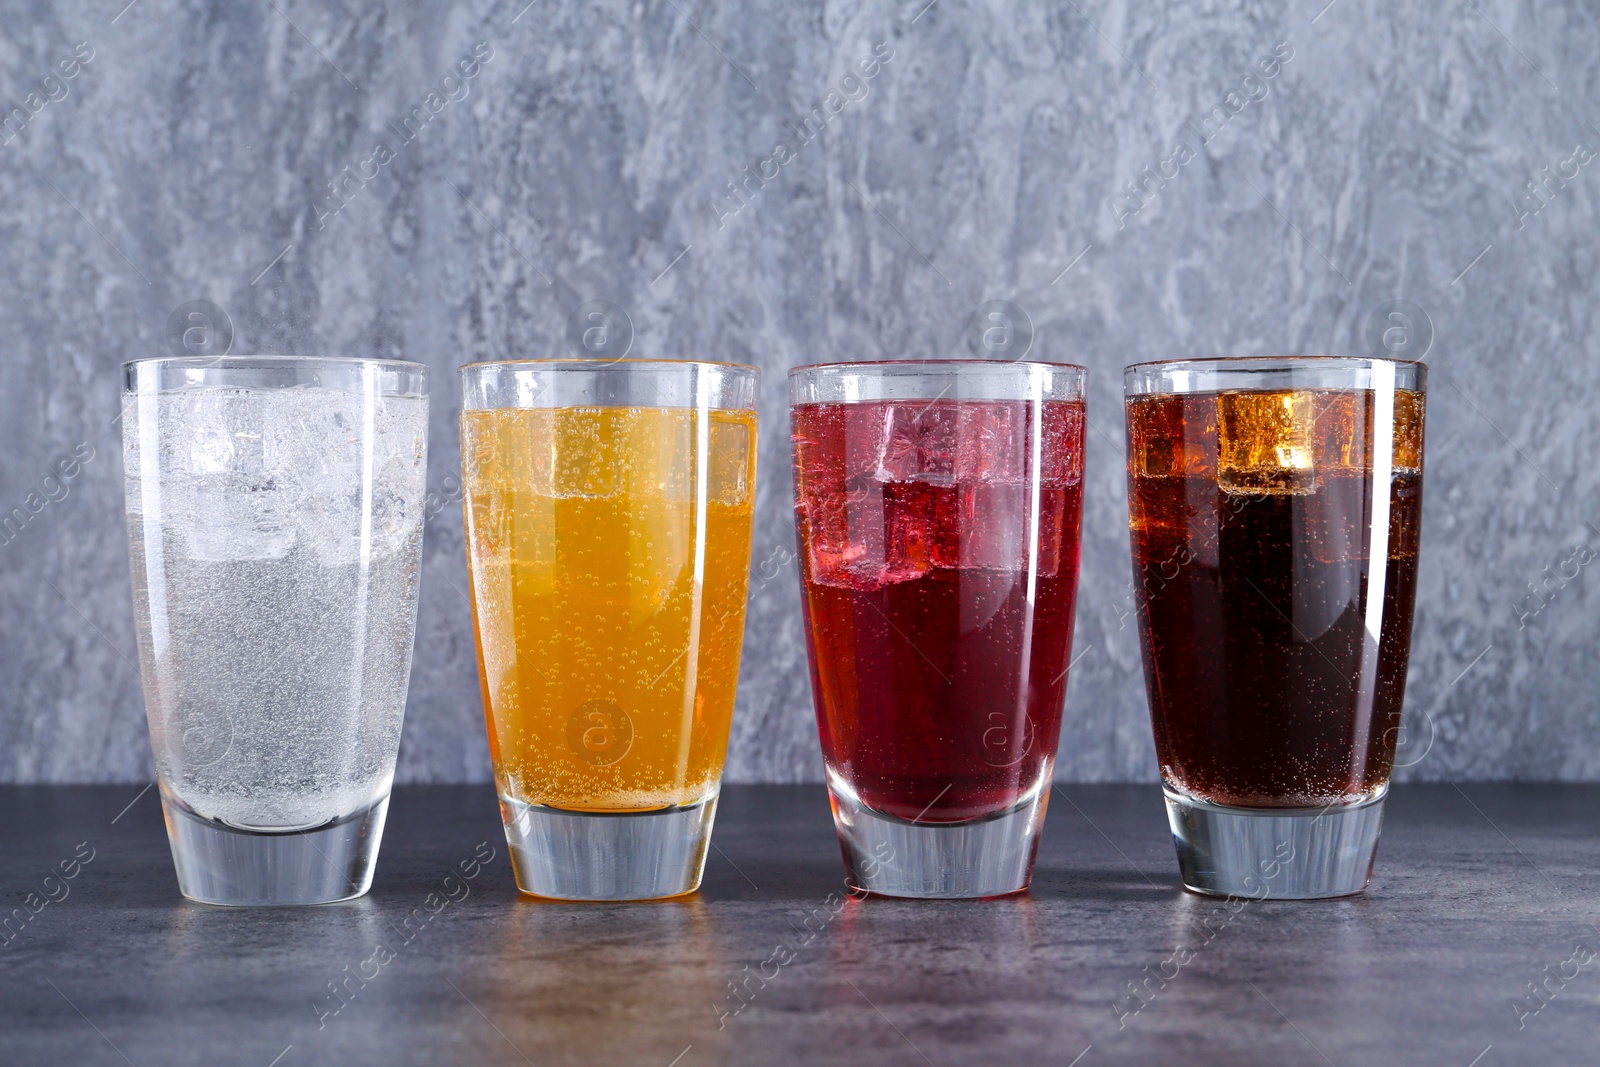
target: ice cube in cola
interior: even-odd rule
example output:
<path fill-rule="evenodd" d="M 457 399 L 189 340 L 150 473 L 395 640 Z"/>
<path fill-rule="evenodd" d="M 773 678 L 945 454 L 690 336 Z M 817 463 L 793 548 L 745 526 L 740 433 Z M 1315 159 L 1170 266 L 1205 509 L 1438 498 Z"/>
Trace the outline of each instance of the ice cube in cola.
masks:
<path fill-rule="evenodd" d="M 1225 392 L 1216 396 L 1216 416 L 1219 484 L 1226 492 L 1243 493 L 1307 494 L 1317 490 L 1317 473 L 1313 458 L 1313 443 L 1318 406 L 1311 391 L 1287 391 L 1279 392 Z"/>

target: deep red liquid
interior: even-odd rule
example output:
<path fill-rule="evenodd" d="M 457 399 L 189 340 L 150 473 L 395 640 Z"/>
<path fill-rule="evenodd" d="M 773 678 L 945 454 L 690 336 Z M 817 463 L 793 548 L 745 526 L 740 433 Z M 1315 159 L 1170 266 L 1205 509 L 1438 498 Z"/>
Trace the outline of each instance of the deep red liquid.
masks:
<path fill-rule="evenodd" d="M 1317 397 L 1316 482 L 1292 493 L 1227 491 L 1219 484 L 1217 396 L 1213 393 L 1130 401 L 1130 509 L 1140 633 L 1156 748 L 1164 780 L 1186 794 L 1244 808 L 1316 806 L 1358 800 L 1388 783 L 1400 724 L 1415 588 L 1420 506 L 1421 402 L 1408 400 L 1394 450 L 1396 469 L 1376 490 L 1388 496 L 1388 531 L 1379 528 L 1379 569 L 1384 581 L 1376 641 L 1368 631 L 1368 597 L 1375 578 L 1370 557 L 1374 514 L 1370 400 L 1355 393 Z"/>
<path fill-rule="evenodd" d="M 879 813 L 930 822 L 966 820 L 1010 809 L 1028 789 L 1039 787 L 1057 745 L 1069 663 L 1078 565 L 1083 417 L 1082 403 L 914 402 L 795 406 L 793 414 L 798 529 L 813 690 L 824 757 L 833 779 Z M 1041 411 L 1038 479 L 1031 461 L 1035 413 Z M 1039 530 L 1029 544 L 1035 490 Z"/>

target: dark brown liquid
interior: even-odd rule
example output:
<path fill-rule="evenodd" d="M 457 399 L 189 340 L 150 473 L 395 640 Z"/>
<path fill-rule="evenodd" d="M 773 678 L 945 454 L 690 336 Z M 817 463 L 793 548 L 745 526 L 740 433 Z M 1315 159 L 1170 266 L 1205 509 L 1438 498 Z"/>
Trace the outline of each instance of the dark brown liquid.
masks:
<path fill-rule="evenodd" d="M 1129 400 L 1130 499 L 1137 606 L 1156 747 L 1165 782 L 1185 793 L 1222 804 L 1250 807 L 1320 806 L 1369 796 L 1389 779 L 1400 721 L 1413 608 L 1421 490 L 1421 396 L 1409 392 L 1396 395 L 1388 485 L 1388 516 L 1373 513 L 1373 424 L 1377 421 L 1372 392 L 1320 392 L 1195 394 Z M 1368 620 L 1369 591 L 1382 573 L 1381 611 Z M 1380 572 L 1370 564 L 1376 542 Z"/>

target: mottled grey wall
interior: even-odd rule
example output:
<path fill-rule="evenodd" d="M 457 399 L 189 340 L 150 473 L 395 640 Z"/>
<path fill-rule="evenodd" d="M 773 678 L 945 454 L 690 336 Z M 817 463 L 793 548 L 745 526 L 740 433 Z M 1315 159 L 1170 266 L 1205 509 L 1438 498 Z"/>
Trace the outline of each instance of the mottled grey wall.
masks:
<path fill-rule="evenodd" d="M 444 505 L 428 526 L 422 613 L 400 771 L 407 780 L 482 780 L 487 773 L 456 503 L 455 366 L 469 359 L 566 354 L 567 318 L 585 300 L 611 300 L 632 318 L 633 354 L 738 359 L 764 367 L 756 578 L 729 774 L 741 781 L 819 776 L 792 564 L 783 370 L 809 360 L 967 355 L 966 320 L 983 301 L 1012 300 L 1032 319 L 1034 356 L 1085 362 L 1093 375 L 1082 597 L 1060 772 L 1075 780 L 1153 779 L 1155 770 L 1129 605 L 1119 370 L 1132 360 L 1185 355 L 1356 352 L 1425 350 L 1431 369 L 1424 551 L 1410 687 L 1412 777 L 1600 778 L 1596 575 L 1573 555 L 1580 540 L 1600 547 L 1596 285 L 1600 15 L 1591 4 L 1490 0 L 1411 6 L 1360 0 L 1174 5 L 1080 2 L 710 3 L 700 0 L 347 3 L 41 2 L 0 1 L 0 105 L 19 109 L 0 146 L 0 509 L 25 506 L 59 459 L 94 454 L 0 551 L 0 781 L 136 781 L 150 775 L 130 613 L 116 416 L 119 361 L 170 351 L 172 311 L 190 300 L 216 303 L 232 321 L 232 351 L 407 356 L 436 369 L 430 483 Z M 407 145 L 393 126 L 438 89 L 437 111 Z M 442 79 L 482 41 L 493 56 L 462 89 Z M 826 130 L 804 145 L 789 124 L 833 104 Z M 875 49 L 893 53 L 870 80 L 846 80 Z"/>

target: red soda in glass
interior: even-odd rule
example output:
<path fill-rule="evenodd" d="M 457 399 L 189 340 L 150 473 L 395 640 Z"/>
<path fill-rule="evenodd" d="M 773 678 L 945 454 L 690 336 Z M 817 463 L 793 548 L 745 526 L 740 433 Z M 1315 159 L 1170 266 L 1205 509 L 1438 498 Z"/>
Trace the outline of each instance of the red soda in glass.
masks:
<path fill-rule="evenodd" d="M 982 896 L 1026 886 L 1059 734 L 1069 664 L 1078 568 L 1084 422 L 1080 369 L 1056 365 L 952 362 L 842 365 L 834 374 L 855 377 L 853 386 L 835 385 L 827 367 L 801 369 L 815 379 L 792 407 L 797 523 L 811 676 L 823 755 L 853 886 L 894 895 Z M 1007 859 L 985 879 L 926 869 L 928 862 L 985 865 L 984 848 Z M 942 831 L 971 855 L 928 845 Z M 984 831 L 973 827 L 1010 819 L 1017 825 Z"/>

